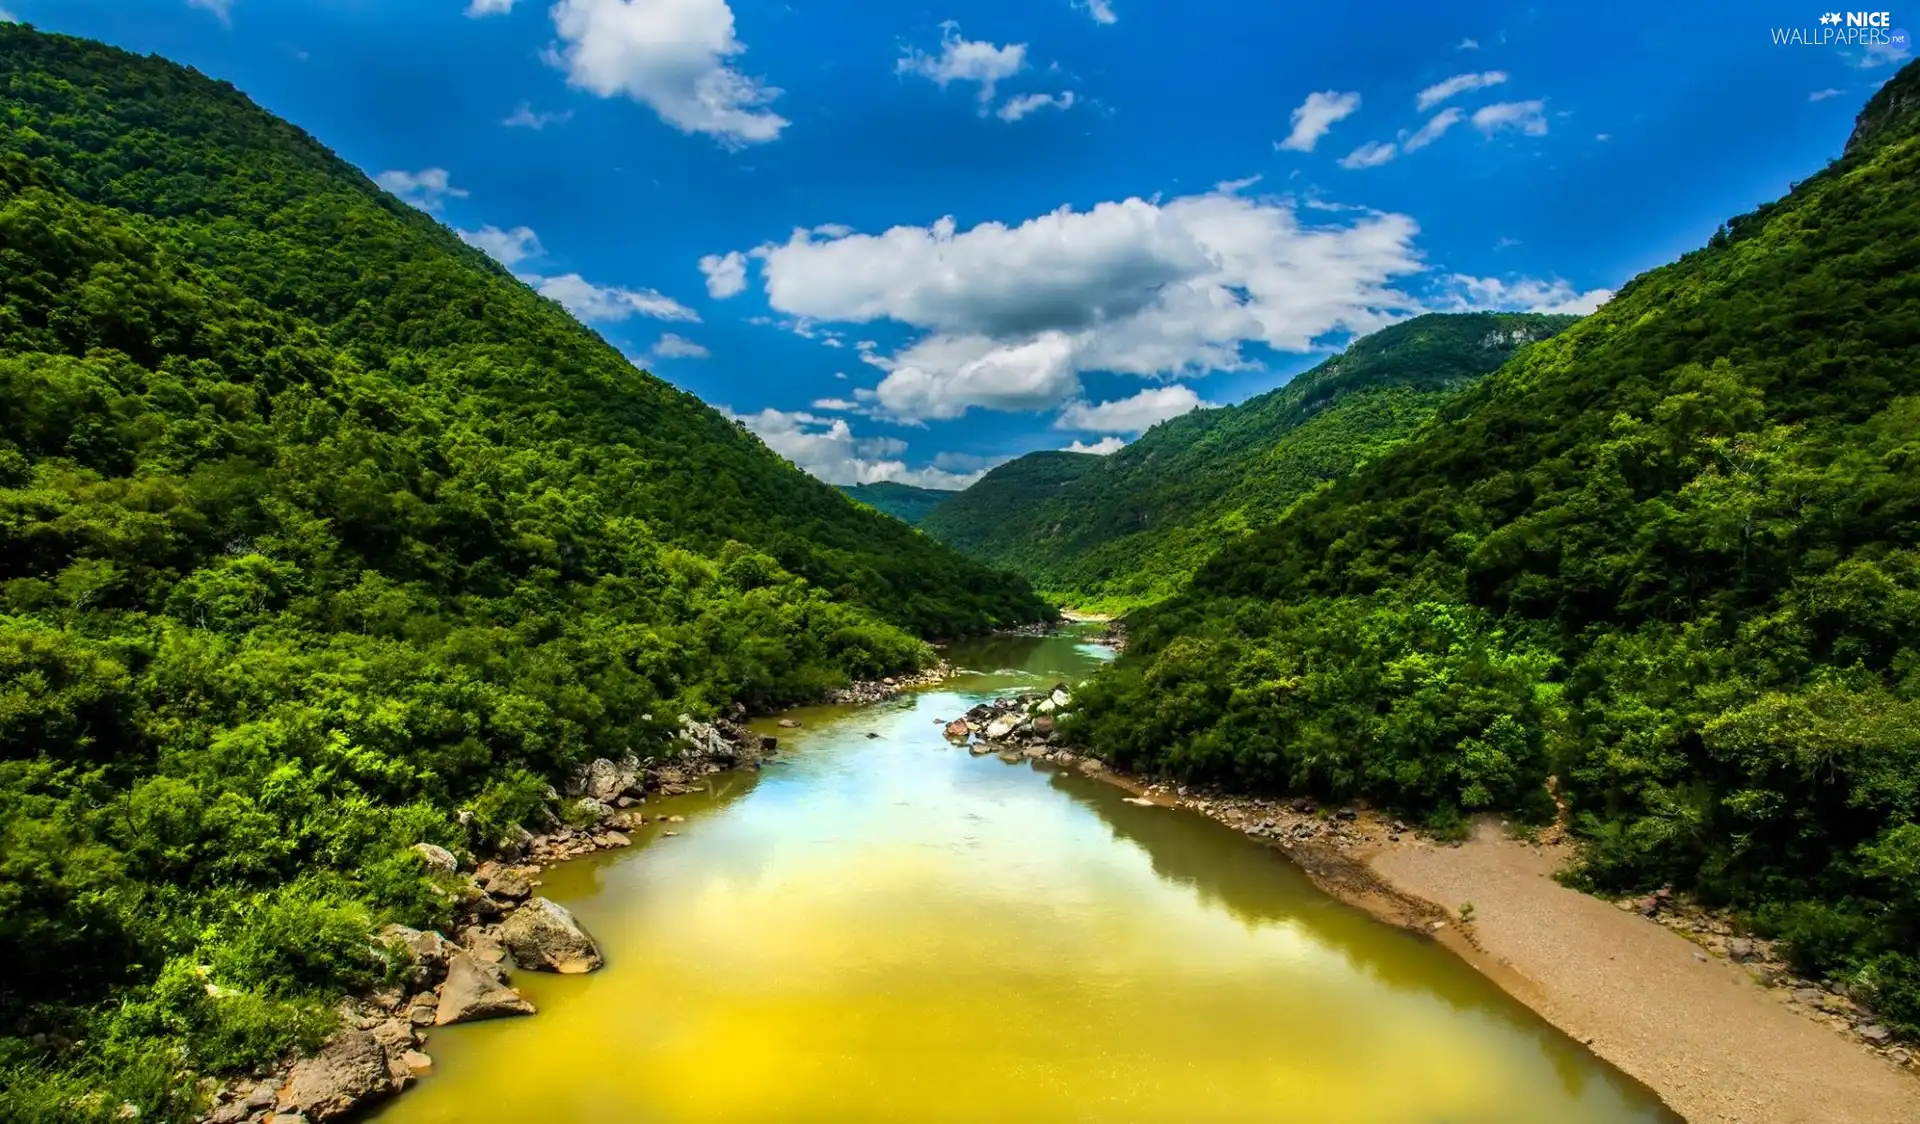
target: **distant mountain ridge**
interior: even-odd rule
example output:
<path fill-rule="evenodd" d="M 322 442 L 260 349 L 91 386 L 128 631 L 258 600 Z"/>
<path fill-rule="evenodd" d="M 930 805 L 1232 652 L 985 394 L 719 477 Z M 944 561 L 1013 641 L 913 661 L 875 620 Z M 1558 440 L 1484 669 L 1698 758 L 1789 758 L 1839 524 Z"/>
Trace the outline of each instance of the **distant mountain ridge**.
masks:
<path fill-rule="evenodd" d="M 890 481 L 882 481 L 867 484 L 839 485 L 840 489 L 855 500 L 911 525 L 917 525 L 928 513 L 960 493 L 956 491 L 923 488 Z"/>
<path fill-rule="evenodd" d="M 1232 407 L 1201 410 L 1163 422 L 1109 457 L 1041 451 L 1002 465 L 922 519 L 921 529 L 977 559 L 1021 573 L 1048 595 L 1077 607 L 1120 611 L 1171 596 L 1220 544 L 1275 520 L 1297 499 L 1414 432 L 1449 394 L 1498 367 L 1519 349 L 1564 330 L 1576 317 L 1522 313 L 1427 314 L 1356 340 L 1345 350 L 1279 388 Z"/>

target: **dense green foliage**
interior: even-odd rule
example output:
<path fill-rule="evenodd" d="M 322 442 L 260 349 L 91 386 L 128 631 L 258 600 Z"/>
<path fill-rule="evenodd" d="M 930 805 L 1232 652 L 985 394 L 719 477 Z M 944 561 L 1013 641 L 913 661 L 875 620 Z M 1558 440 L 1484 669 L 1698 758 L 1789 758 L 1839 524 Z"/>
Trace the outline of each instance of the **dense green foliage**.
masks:
<path fill-rule="evenodd" d="M 1277 524 L 1216 554 L 1181 597 L 1133 618 L 1133 648 L 1089 689 L 1072 736 L 1132 767 L 1259 788 L 1362 795 L 1444 822 L 1481 808 L 1550 816 L 1547 777 L 1554 776 L 1587 846 L 1586 878 L 1605 890 L 1675 885 L 1742 909 L 1762 929 L 1787 937 L 1804 970 L 1843 976 L 1907 1031 L 1920 1032 L 1920 142 L 1920 69 L 1910 64 L 1870 105 L 1849 154 L 1778 202 L 1729 222 L 1708 247 L 1632 281 L 1606 307 L 1449 402 L 1421 435 L 1302 503 Z"/>
<path fill-rule="evenodd" d="M 889 481 L 860 485 L 843 485 L 841 489 L 854 499 L 910 525 L 918 525 L 930 511 L 957 495 L 952 491 L 922 488 Z"/>
<path fill-rule="evenodd" d="M 648 375 L 477 252 L 230 88 L 163 61 L 0 24 L 0 777 L 0 1119 L 111 1117 L 125 1099 L 158 1120 L 191 1112 L 191 1074 L 260 1064 L 327 1030 L 329 998 L 376 977 L 367 934 L 381 921 L 444 925 L 450 908 L 408 848 L 418 840 L 478 850 L 541 811 L 549 781 L 590 757 L 668 749 L 678 713 L 781 703 L 927 660 L 919 635 L 962 634 L 1047 614 L 1019 579 L 993 573 L 796 471 L 736 424 Z"/>
<path fill-rule="evenodd" d="M 1275 520 L 1295 502 L 1326 481 L 1341 477 L 1414 432 L 1450 393 L 1493 370 L 1528 342 L 1550 337 L 1574 318 L 1528 314 L 1436 314 L 1417 318 L 1355 341 L 1347 350 L 1279 388 L 1233 407 L 1198 411 L 1156 425 L 1132 444 L 1107 457 L 1038 452 L 997 468 L 923 522 L 923 530 L 980 560 L 1019 571 L 1057 600 L 1090 610 L 1122 611 L 1172 596 L 1217 548 Z"/>

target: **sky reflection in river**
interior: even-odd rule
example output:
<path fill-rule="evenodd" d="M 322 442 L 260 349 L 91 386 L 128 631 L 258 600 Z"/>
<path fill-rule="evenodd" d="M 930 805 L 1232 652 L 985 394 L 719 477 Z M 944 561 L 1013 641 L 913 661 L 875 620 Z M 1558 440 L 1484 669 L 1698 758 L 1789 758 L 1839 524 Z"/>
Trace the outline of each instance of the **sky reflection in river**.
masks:
<path fill-rule="evenodd" d="M 988 692 L 1052 679 L 983 674 L 879 708 L 799 711 L 807 726 L 782 737 L 788 760 L 756 777 L 723 777 L 714 795 L 648 802 L 649 811 L 686 813 L 677 839 L 643 834 L 640 848 L 550 871 L 545 892 L 573 908 L 605 946 L 610 966 L 592 977 L 515 976 L 542 1011 L 537 1017 L 437 1031 L 428 1047 L 440 1071 L 381 1115 L 381 1124 L 452 1121 L 1335 1121 L 1359 1124 L 1576 1124 L 1672 1120 L 1657 1103 L 1438 948 L 1326 899 L 1278 854 L 1196 816 L 1126 804 L 1114 786 L 948 748 L 937 725 Z M 1066 640 L 1003 639 L 960 655 L 965 666 L 1082 676 L 1100 653 Z"/>

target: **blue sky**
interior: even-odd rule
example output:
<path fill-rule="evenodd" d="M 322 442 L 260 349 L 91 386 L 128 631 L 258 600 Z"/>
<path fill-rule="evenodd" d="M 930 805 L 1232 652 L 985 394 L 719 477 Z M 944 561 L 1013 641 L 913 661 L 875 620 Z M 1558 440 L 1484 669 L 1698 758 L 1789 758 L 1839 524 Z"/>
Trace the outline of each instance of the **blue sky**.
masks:
<path fill-rule="evenodd" d="M 988 465 L 1037 448 L 1114 448 L 1156 420 L 1207 403 L 1232 403 L 1280 384 L 1352 336 L 1424 310 L 1590 308 L 1630 277 L 1703 242 L 1719 222 L 1780 194 L 1837 154 L 1859 106 L 1906 54 L 1898 44 L 1775 45 L 1777 28 L 1819 36 L 1823 8 L 1779 2 L 1302 5 L 1219 0 L 794 0 L 0 0 L 8 16 L 179 60 L 231 82 L 508 264 L 651 370 L 745 420 L 775 448 L 824 479 L 959 486 Z"/>

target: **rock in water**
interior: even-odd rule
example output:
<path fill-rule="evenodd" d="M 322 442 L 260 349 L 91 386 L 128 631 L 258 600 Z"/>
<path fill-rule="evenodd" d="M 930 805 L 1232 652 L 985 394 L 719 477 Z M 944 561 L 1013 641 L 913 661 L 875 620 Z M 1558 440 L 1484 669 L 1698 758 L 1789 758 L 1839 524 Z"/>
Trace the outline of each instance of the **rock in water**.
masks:
<path fill-rule="evenodd" d="M 298 1111 L 314 1122 L 339 1118 L 394 1091 L 394 1085 L 385 1051 L 371 1033 L 352 1029 L 335 1037 L 318 1053 L 294 1064 L 277 1100 L 281 1111 Z"/>
<path fill-rule="evenodd" d="M 534 1006 L 513 989 L 505 985 L 495 974 L 495 970 L 485 965 L 469 954 L 459 952 L 450 959 L 445 984 L 440 994 L 433 1024 L 440 1026 L 483 1019 L 535 1013 Z"/>
<path fill-rule="evenodd" d="M 970 731 L 965 718 L 957 718 L 945 725 L 944 734 L 949 739 L 963 741 L 968 738 Z"/>
<path fill-rule="evenodd" d="M 543 897 L 534 897 L 508 917 L 501 927 L 501 940 L 517 965 L 525 969 L 574 974 L 592 971 L 602 966 L 603 958 L 594 941 L 565 908 Z"/>
<path fill-rule="evenodd" d="M 985 735 L 989 740 L 996 740 L 1003 739 L 1011 733 L 1017 724 L 1016 720 L 1010 717 L 1001 717 L 993 720 L 986 728 Z"/>

